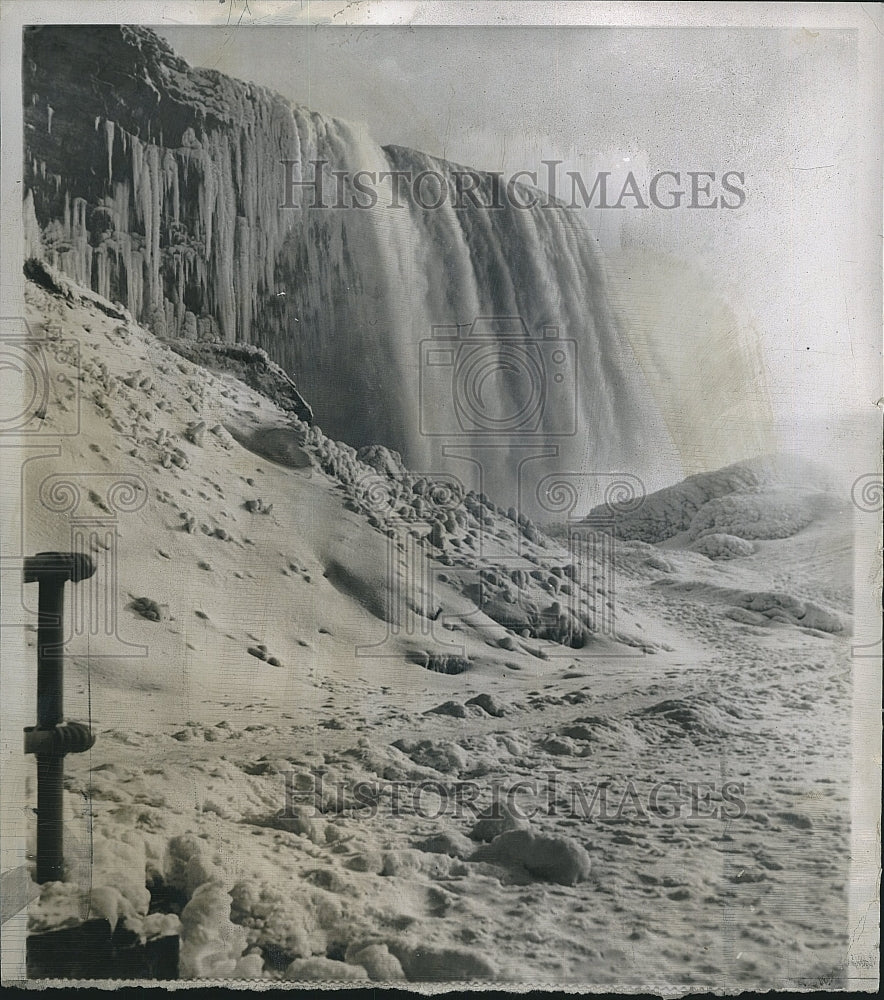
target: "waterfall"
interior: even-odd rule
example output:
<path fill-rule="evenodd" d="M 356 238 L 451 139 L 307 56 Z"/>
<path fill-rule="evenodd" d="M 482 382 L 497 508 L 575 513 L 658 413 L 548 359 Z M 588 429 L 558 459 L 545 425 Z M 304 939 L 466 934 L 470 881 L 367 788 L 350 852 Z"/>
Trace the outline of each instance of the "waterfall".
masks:
<path fill-rule="evenodd" d="M 401 450 L 411 466 L 471 475 L 466 463 L 452 459 L 451 448 L 466 449 L 481 464 L 488 493 L 513 495 L 518 463 L 536 454 L 553 451 L 530 475 L 553 469 L 581 474 L 643 468 L 648 453 L 663 446 L 641 379 L 606 299 L 601 259 L 594 239 L 578 213 L 541 201 L 534 209 L 484 209 L 449 197 L 436 208 L 432 197 L 421 199 L 404 183 L 400 208 L 392 207 L 388 187 L 373 208 L 333 207 L 335 203 L 353 204 L 352 186 L 338 199 L 334 177 L 401 171 L 410 179 L 424 172 L 444 178 L 450 192 L 461 168 L 410 149 L 376 146 L 363 129 L 299 109 L 294 113 L 298 134 L 296 181 L 314 179 L 314 162 L 324 162 L 321 192 L 329 208 L 308 207 L 316 200 L 317 185 L 299 188 L 299 203 L 278 260 L 276 280 L 279 294 L 268 301 L 256 326 L 256 340 L 295 373 L 324 430 L 357 446 L 380 441 Z"/>
<path fill-rule="evenodd" d="M 408 148 L 378 146 L 364 129 L 297 106 L 266 90 L 206 70 L 192 70 L 147 28 L 90 28 L 94 53 L 67 27 L 54 40 L 68 47 L 70 65 L 57 55 L 49 66 L 47 29 L 26 37 L 25 110 L 29 125 L 24 167 L 28 244 L 71 277 L 118 301 L 161 337 L 195 336 L 259 344 L 294 376 L 325 432 L 356 446 L 380 442 L 401 451 L 412 469 L 450 471 L 492 495 L 514 497 L 520 462 L 538 455 L 532 477 L 552 469 L 578 474 L 645 469 L 665 444 L 641 378 L 606 300 L 602 263 L 593 238 L 579 214 L 556 205 L 482 207 L 448 197 L 433 203 L 405 182 L 394 200 L 390 181 L 373 207 L 335 207 L 359 196 L 353 178 L 401 171 L 410 179 L 422 174 L 456 191 L 458 167 Z M 91 104 L 88 74 L 117 60 L 127 69 L 132 59 L 143 65 L 143 90 L 124 107 Z M 287 207 L 286 168 L 297 182 L 313 182 L 316 160 L 329 208 L 312 207 L 311 187 L 300 186 L 295 207 Z M 492 176 L 472 172 L 487 196 Z M 206 106 L 208 85 L 218 98 Z M 64 138 L 83 136 L 77 149 Z"/>

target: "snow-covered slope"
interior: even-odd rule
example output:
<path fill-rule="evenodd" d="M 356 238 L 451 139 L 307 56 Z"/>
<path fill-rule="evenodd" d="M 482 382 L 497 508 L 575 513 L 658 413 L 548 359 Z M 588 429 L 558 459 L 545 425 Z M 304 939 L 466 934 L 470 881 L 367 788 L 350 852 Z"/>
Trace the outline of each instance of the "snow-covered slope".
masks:
<path fill-rule="evenodd" d="M 849 599 L 805 580 L 800 553 L 814 524 L 747 557 L 720 562 L 694 551 L 621 540 L 614 566 L 575 566 L 565 548 L 487 501 L 407 473 L 393 453 L 335 443 L 216 364 L 211 373 L 177 354 L 137 324 L 28 284 L 28 319 L 35 336 L 61 337 L 47 354 L 52 391 L 42 419 L 59 444 L 61 455 L 26 465 L 28 551 L 68 547 L 72 524 L 115 519 L 116 541 L 95 530 L 96 585 L 116 587 L 105 611 L 119 615 L 115 635 L 102 619 L 71 640 L 66 714 L 91 721 L 99 739 L 91 753 L 67 759 L 67 882 L 45 886 L 31 926 L 57 926 L 86 907 L 154 934 L 180 927 L 183 976 L 341 980 L 498 980 L 540 983 L 654 983 L 798 985 L 843 967 L 848 823 L 849 693 L 845 631 L 808 629 L 790 604 L 782 616 L 735 617 L 736 595 L 774 592 L 772 573 L 795 576 L 791 596 L 816 603 L 849 626 Z M 598 615 L 610 601 L 616 610 L 616 634 L 605 634 Z M 165 912 L 148 916 L 148 885 Z M 64 348 L 64 337 L 79 341 L 79 356 Z"/>

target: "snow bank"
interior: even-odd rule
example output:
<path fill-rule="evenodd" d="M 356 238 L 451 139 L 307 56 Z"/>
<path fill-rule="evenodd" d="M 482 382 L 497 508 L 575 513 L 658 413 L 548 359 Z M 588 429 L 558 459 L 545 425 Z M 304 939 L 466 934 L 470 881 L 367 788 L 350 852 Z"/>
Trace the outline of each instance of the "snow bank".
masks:
<path fill-rule="evenodd" d="M 363 981 L 369 978 L 367 972 L 362 967 L 321 957 L 296 960 L 286 969 L 284 979 L 289 980 L 323 983 L 330 983 L 346 981 Z"/>
<path fill-rule="evenodd" d="M 714 499 L 705 504 L 692 519 L 688 530 L 692 538 L 699 539 L 708 534 L 721 534 L 735 536 L 741 539 L 772 539 L 790 537 L 813 522 L 813 512 L 806 498 L 791 492 L 781 491 L 767 491 L 758 493 L 740 493 Z"/>
<path fill-rule="evenodd" d="M 712 559 L 728 559 L 751 555 L 754 551 L 754 546 L 743 538 L 730 534 L 714 532 L 703 535 L 690 545 L 691 550 L 698 552 Z"/>
<path fill-rule="evenodd" d="M 214 883 L 206 883 L 196 890 L 181 914 L 181 941 L 179 963 L 179 972 L 182 978 L 222 978 L 249 979 L 262 978 L 263 958 L 260 953 L 245 954 L 248 943 L 246 930 L 230 921 L 231 897 L 222 887 Z"/>
<path fill-rule="evenodd" d="M 475 861 L 492 861 L 508 866 L 522 869 L 536 878 L 565 885 L 573 885 L 588 878 L 591 870 L 591 860 L 585 849 L 576 841 L 570 837 L 541 835 L 526 829 L 516 829 L 499 834 L 487 845 L 480 846 L 472 857 Z"/>
<path fill-rule="evenodd" d="M 654 582 L 652 586 L 672 595 L 713 604 L 727 605 L 726 615 L 745 624 L 768 624 L 777 623 L 808 628 L 827 633 L 843 632 L 844 624 L 838 615 L 814 603 L 780 591 L 756 591 L 714 586 L 696 581 L 683 582 L 665 579 Z M 733 609 L 739 609 L 739 613 L 734 616 Z"/>
<path fill-rule="evenodd" d="M 690 476 L 678 483 L 648 495 L 636 509 L 620 512 L 616 508 L 598 507 L 591 512 L 591 517 L 614 517 L 617 538 L 657 544 L 687 531 L 695 539 L 705 532 L 727 533 L 744 538 L 771 538 L 786 537 L 810 523 L 813 518 L 812 511 L 805 499 L 811 490 L 831 489 L 826 473 L 811 463 L 788 456 L 767 456 L 734 464 L 722 469 Z"/>

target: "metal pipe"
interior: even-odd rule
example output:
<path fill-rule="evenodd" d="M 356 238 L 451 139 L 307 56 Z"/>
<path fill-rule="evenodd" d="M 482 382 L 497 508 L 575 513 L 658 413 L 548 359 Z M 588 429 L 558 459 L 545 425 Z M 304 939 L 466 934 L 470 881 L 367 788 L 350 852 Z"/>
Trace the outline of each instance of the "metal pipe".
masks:
<path fill-rule="evenodd" d="M 40 884 L 51 881 L 62 881 L 64 872 L 63 803 L 64 756 L 38 754 L 37 759 L 37 847 L 36 882 Z"/>
<path fill-rule="evenodd" d="M 90 557 L 82 553 L 43 552 L 24 560 L 24 583 L 38 583 L 37 693 L 37 726 L 25 732 L 25 752 L 34 752 L 37 758 L 37 849 L 36 882 L 62 881 L 64 869 L 63 833 L 63 803 L 64 757 L 67 752 L 82 752 L 95 742 L 87 727 L 74 725 L 70 734 L 65 732 L 63 712 L 64 622 L 64 588 L 67 581 L 78 582 L 95 574 L 95 566 Z M 78 735 L 72 740 L 72 732 Z"/>
<path fill-rule="evenodd" d="M 63 721 L 63 655 L 64 633 L 64 587 L 68 577 L 62 568 L 46 563 L 39 571 L 37 662 L 37 728 L 50 728 Z"/>

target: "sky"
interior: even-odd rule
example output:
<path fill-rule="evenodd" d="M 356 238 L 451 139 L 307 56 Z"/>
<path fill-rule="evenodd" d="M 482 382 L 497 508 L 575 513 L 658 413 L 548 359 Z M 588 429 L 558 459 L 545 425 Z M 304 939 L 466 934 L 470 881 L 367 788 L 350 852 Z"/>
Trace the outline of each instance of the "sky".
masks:
<path fill-rule="evenodd" d="M 325 113 L 368 124 L 379 143 L 396 142 L 491 170 L 511 160 L 522 166 L 546 152 L 644 151 L 655 161 L 695 160 L 783 152 L 799 131 L 805 134 L 792 151 L 800 154 L 813 134 L 844 130 L 843 109 L 855 42 L 850 31 L 811 32 L 798 30 L 568 27 L 341 27 L 325 26 L 244 28 L 166 27 L 159 30 L 188 61 L 268 86 L 291 99 Z"/>
<path fill-rule="evenodd" d="M 864 130 L 857 99 L 857 36 L 852 30 L 821 29 L 371 26 L 164 27 L 158 30 L 188 62 L 259 83 L 317 111 L 363 123 L 376 141 L 408 146 L 489 171 L 543 170 L 541 160 L 554 159 L 590 180 L 602 169 L 621 177 L 630 169 L 642 184 L 659 171 L 742 171 L 747 202 L 739 210 L 586 210 L 587 219 L 604 251 L 610 286 L 639 362 L 654 371 L 654 392 L 681 401 L 673 419 L 681 422 L 686 451 L 707 449 L 706 435 L 690 430 L 691 423 L 708 425 L 717 407 L 749 450 L 788 448 L 818 453 L 817 433 L 847 411 L 867 411 L 876 398 L 878 341 L 856 308 L 856 251 L 864 208 L 853 198 L 859 178 L 858 141 Z"/>

